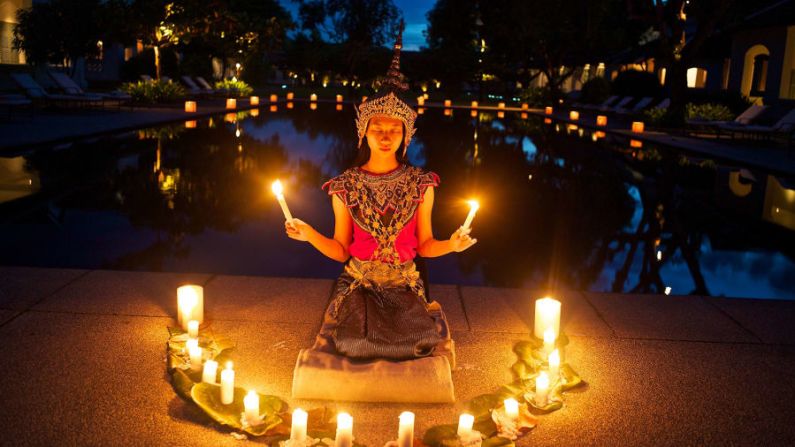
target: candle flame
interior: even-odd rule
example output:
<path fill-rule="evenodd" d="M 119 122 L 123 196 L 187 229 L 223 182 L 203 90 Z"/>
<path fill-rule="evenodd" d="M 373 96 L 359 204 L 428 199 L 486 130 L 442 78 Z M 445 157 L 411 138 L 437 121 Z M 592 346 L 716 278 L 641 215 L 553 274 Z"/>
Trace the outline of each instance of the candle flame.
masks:
<path fill-rule="evenodd" d="M 546 371 L 542 371 L 539 375 L 536 380 L 536 385 L 537 389 L 540 388 L 548 388 L 549 386 L 549 377 Z"/>
<path fill-rule="evenodd" d="M 553 344 L 555 341 L 556 337 L 554 331 L 554 330 L 551 326 L 544 331 L 543 335 L 543 339 L 545 344 Z"/>
<path fill-rule="evenodd" d="M 558 349 L 554 349 L 550 354 L 548 358 L 548 362 L 550 366 L 554 366 L 552 365 L 559 366 L 560 364 L 560 358 L 559 351 Z"/>
<path fill-rule="evenodd" d="M 283 194 L 283 188 L 282 183 L 279 181 L 281 180 L 277 180 L 272 183 L 272 184 L 271 188 L 273 193 L 278 196 Z"/>
<path fill-rule="evenodd" d="M 471 209 L 478 210 L 479 208 L 479 202 L 476 200 L 469 200 L 468 203 L 469 204 Z"/>
<path fill-rule="evenodd" d="M 228 361 L 226 364 L 226 369 L 230 370 L 233 369 L 233 363 L 232 361 Z"/>
<path fill-rule="evenodd" d="M 352 428 L 353 423 L 353 419 L 351 415 L 347 413 L 343 412 L 338 414 L 337 419 L 337 429 L 348 429 Z"/>

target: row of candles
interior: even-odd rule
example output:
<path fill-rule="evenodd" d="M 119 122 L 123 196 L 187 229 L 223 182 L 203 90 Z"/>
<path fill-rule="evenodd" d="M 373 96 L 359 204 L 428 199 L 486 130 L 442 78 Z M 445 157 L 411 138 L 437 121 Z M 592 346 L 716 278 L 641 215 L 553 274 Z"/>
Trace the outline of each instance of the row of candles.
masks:
<path fill-rule="evenodd" d="M 548 369 L 539 373 L 535 380 L 535 405 L 541 408 L 548 404 L 550 390 L 560 378 L 560 352 L 555 346 L 560 330 L 561 303 L 553 298 L 545 297 L 535 301 L 534 335 L 544 341 L 544 350 L 548 355 Z M 177 289 L 179 323 L 188 333 L 189 338 L 186 343 L 192 370 L 202 370 L 202 382 L 216 384 L 218 363 L 212 359 L 202 362 L 203 351 L 198 344 L 199 327 L 204 317 L 204 298 L 203 287 L 196 285 L 184 285 Z M 337 429 L 334 447 L 352 447 L 353 437 L 352 433 L 353 419 L 348 413 L 340 413 L 337 418 Z M 234 391 L 235 373 L 232 362 L 228 362 L 220 377 L 220 395 L 222 404 L 229 405 L 234 402 Z M 415 414 L 407 411 L 399 416 L 398 447 L 411 447 L 413 443 Z M 292 412 L 291 442 L 304 446 L 307 436 L 307 413 L 299 408 Z M 244 418 L 249 425 L 255 426 L 261 422 L 259 395 L 251 389 L 244 398 Z M 457 431 L 458 436 L 464 441 L 478 435 L 473 429 L 474 415 L 465 413 L 460 415 Z M 519 417 L 519 402 L 510 397 L 503 402 L 505 415 L 515 422 Z M 281 190 L 281 185 L 277 180 L 272 188 L 288 220 L 292 219 Z M 464 225 L 470 225 L 478 208 L 475 201 Z"/>
<path fill-rule="evenodd" d="M 193 113 L 197 112 L 197 102 L 193 100 L 186 100 L 184 106 L 184 111 L 188 113 Z M 237 98 L 227 98 L 225 105 L 226 109 L 237 109 Z M 249 105 L 254 106 L 260 106 L 260 96 L 249 96 Z M 272 93 L 269 97 L 270 103 L 275 103 L 279 101 L 278 95 Z M 294 94 L 291 92 L 286 95 L 287 101 L 294 101 Z M 343 103 L 343 95 L 338 94 L 335 99 L 337 103 Z M 313 93 L 310 96 L 310 102 L 316 102 L 318 99 L 317 95 Z M 364 96 L 362 101 L 366 100 L 367 96 Z"/>

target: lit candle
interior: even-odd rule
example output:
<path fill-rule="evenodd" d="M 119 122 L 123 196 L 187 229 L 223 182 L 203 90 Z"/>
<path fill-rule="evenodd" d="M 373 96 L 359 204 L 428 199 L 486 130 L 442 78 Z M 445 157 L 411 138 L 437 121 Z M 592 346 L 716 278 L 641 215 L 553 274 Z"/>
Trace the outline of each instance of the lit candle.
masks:
<path fill-rule="evenodd" d="M 202 348 L 197 345 L 189 347 L 190 365 L 191 369 L 195 371 L 199 371 L 202 367 Z"/>
<path fill-rule="evenodd" d="M 341 94 L 337 94 L 336 97 L 336 102 L 338 102 L 339 103 L 343 101 L 343 96 Z"/>
<path fill-rule="evenodd" d="M 535 396 L 535 401 L 536 405 L 540 407 L 544 407 L 547 405 L 549 389 L 549 377 L 545 371 L 542 371 L 536 378 L 535 383 L 536 387 Z"/>
<path fill-rule="evenodd" d="M 236 99 L 234 98 L 228 98 L 226 101 L 226 108 L 229 109 L 236 109 Z"/>
<path fill-rule="evenodd" d="M 553 112 L 553 108 L 551 106 L 547 106 L 546 108 L 545 106 L 545 114 L 547 115 L 551 115 Z"/>
<path fill-rule="evenodd" d="M 418 115 L 420 115 L 424 114 L 425 110 L 423 107 L 419 107 L 417 111 Z"/>
<path fill-rule="evenodd" d="M 500 110 L 497 114 L 497 117 L 500 118 L 504 118 L 505 116 L 505 112 L 501 111 Z"/>
<path fill-rule="evenodd" d="M 317 103 L 315 102 L 311 102 L 310 105 L 310 109 L 312 110 L 316 110 L 317 108 Z"/>
<path fill-rule="evenodd" d="M 286 107 L 288 108 L 286 109 L 290 109 L 290 110 L 294 108 L 294 103 L 290 102 L 288 102 Z"/>
<path fill-rule="evenodd" d="M 518 401 L 513 398 L 509 398 L 504 400 L 504 409 L 507 417 L 513 420 L 518 419 L 519 415 L 519 405 Z"/>
<path fill-rule="evenodd" d="M 186 342 L 186 344 L 185 348 L 187 352 L 190 352 L 190 349 L 194 347 L 198 347 L 198 340 L 195 338 L 189 338 Z"/>
<path fill-rule="evenodd" d="M 278 95 L 274 94 L 271 94 L 269 98 L 269 101 L 272 103 L 274 103 L 278 101 Z"/>
<path fill-rule="evenodd" d="M 251 111 L 251 115 L 252 117 L 256 117 L 259 116 L 260 112 L 260 110 L 258 109 L 252 109 Z M 274 105 L 273 107 L 275 107 Z"/>
<path fill-rule="evenodd" d="M 227 362 L 226 367 L 221 373 L 221 400 L 222 404 L 227 405 L 231 404 L 234 400 L 234 383 L 235 375 L 232 362 Z"/>
<path fill-rule="evenodd" d="M 553 327 L 548 327 L 544 332 L 543 336 L 544 348 L 546 352 L 550 352 L 554 349 L 556 338 Z"/>
<path fill-rule="evenodd" d="M 468 214 L 462 227 L 464 229 L 469 229 L 477 211 L 478 211 L 479 207 L 479 203 L 475 200 L 469 200 L 468 202 L 470 206 L 470 210 Z"/>
<path fill-rule="evenodd" d="M 341 104 L 337 104 L 335 108 L 336 111 L 342 111 L 343 109 L 343 105 Z"/>
<path fill-rule="evenodd" d="M 272 112 L 277 112 L 278 110 L 278 106 L 274 104 L 269 107 L 269 111 Z"/>
<path fill-rule="evenodd" d="M 335 441 L 335 447 L 351 447 L 353 443 L 353 437 L 352 433 L 353 419 L 348 413 L 340 413 L 337 417 L 337 427 Z"/>
<path fill-rule="evenodd" d="M 250 99 L 250 105 L 255 106 L 260 104 L 260 98 L 257 96 L 251 96 Z M 273 98 L 273 95 L 272 96 Z"/>
<path fill-rule="evenodd" d="M 476 101 L 472 101 L 471 104 L 471 108 L 477 108 L 478 106 L 478 102 Z"/>
<path fill-rule="evenodd" d="M 472 118 L 476 118 L 478 115 L 478 111 L 476 110 L 471 110 L 470 115 Z"/>
<path fill-rule="evenodd" d="M 397 441 L 398 447 L 412 447 L 414 435 L 414 427 L 415 417 L 414 413 L 406 411 L 400 414 L 399 419 L 399 426 L 398 439 Z"/>
<path fill-rule="evenodd" d="M 190 320 L 188 323 L 188 336 L 191 338 L 197 338 L 199 333 L 199 322 L 196 320 Z"/>
<path fill-rule="evenodd" d="M 280 206 L 281 207 L 286 221 L 292 221 L 293 218 L 291 214 L 284 198 L 283 192 L 283 188 L 280 180 L 275 180 L 272 185 L 272 190 L 275 195 Z"/>
<path fill-rule="evenodd" d="M 642 141 L 633 139 L 631 139 L 630 144 L 631 147 L 634 148 L 642 148 L 643 144 Z"/>
<path fill-rule="evenodd" d="M 314 102 L 317 101 L 317 95 L 313 93 L 313 94 L 310 95 L 310 101 Z"/>
<path fill-rule="evenodd" d="M 184 107 L 185 112 L 191 113 L 196 112 L 197 108 L 197 104 L 196 101 L 186 101 L 185 104 L 185 109 Z"/>
<path fill-rule="evenodd" d="M 218 365 L 216 361 L 212 360 L 208 360 L 204 365 L 202 377 L 202 382 L 213 384 L 215 384 L 216 380 Z"/>
<path fill-rule="evenodd" d="M 632 127 L 631 129 L 633 133 L 643 133 L 644 131 L 644 122 L 634 122 L 632 123 Z"/>
<path fill-rule="evenodd" d="M 529 108 L 528 104 L 526 103 L 522 103 L 521 108 L 523 110 L 528 110 Z"/>
<path fill-rule="evenodd" d="M 498 108 L 501 109 L 505 109 L 505 103 L 503 102 L 499 102 L 498 104 Z"/>
<path fill-rule="evenodd" d="M 244 398 L 244 414 L 245 418 L 249 425 L 257 425 L 261 422 L 260 415 L 260 397 L 254 390 L 250 390 Z"/>
<path fill-rule="evenodd" d="M 195 120 L 190 120 L 185 122 L 185 128 L 189 128 L 192 129 L 197 127 L 197 121 Z"/>
<path fill-rule="evenodd" d="M 290 440 L 299 443 L 305 443 L 307 435 L 307 419 L 308 417 L 307 412 L 297 407 L 292 414 L 292 420 Z"/>
<path fill-rule="evenodd" d="M 460 415 L 459 422 L 457 430 L 457 435 L 461 438 L 466 438 L 471 435 L 474 422 L 474 416 L 470 414 L 465 413 Z"/>
<path fill-rule="evenodd" d="M 570 120 L 575 121 L 579 119 L 579 112 L 573 110 L 572 112 L 571 110 L 569 116 Z"/>
<path fill-rule="evenodd" d="M 546 297 L 541 299 L 536 300 L 535 311 L 535 318 L 534 333 L 535 337 L 542 339 L 547 328 L 553 328 L 556 339 L 559 332 L 560 323 L 561 303 L 558 301 L 550 297 Z"/>
<path fill-rule="evenodd" d="M 203 287 L 195 285 L 185 285 L 177 288 L 178 304 L 178 323 L 184 330 L 188 331 L 188 323 L 192 320 L 197 320 L 200 325 L 203 321 Z"/>
<path fill-rule="evenodd" d="M 292 92 L 288 92 L 286 95 L 286 99 L 289 100 L 293 100 L 294 98 L 294 93 Z"/>
<path fill-rule="evenodd" d="M 607 121 L 607 116 L 603 115 L 598 115 L 596 119 L 596 125 L 598 126 L 602 126 L 602 127 L 607 125 L 608 119 Z"/>
<path fill-rule="evenodd" d="M 560 363 L 561 361 L 559 351 L 558 349 L 554 349 L 548 357 L 549 371 L 550 378 L 553 382 L 553 383 L 559 380 L 560 372 Z"/>
<path fill-rule="evenodd" d="M 424 106 L 425 102 L 425 100 L 424 96 L 420 96 L 417 98 L 417 102 L 418 106 Z"/>
<path fill-rule="evenodd" d="M 449 99 L 444 101 L 444 106 L 447 107 L 451 107 L 451 99 L 450 101 Z"/>

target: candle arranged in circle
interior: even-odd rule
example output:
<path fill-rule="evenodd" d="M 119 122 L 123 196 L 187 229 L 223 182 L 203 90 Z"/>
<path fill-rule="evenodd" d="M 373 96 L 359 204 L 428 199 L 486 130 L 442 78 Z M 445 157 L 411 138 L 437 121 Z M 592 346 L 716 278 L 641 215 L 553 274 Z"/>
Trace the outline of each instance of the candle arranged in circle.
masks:
<path fill-rule="evenodd" d="M 544 348 L 545 352 L 549 353 L 556 348 L 555 347 L 556 338 L 553 327 L 548 327 L 544 332 L 543 338 Z"/>
<path fill-rule="evenodd" d="M 400 414 L 399 419 L 399 424 L 398 439 L 397 441 L 398 447 L 412 447 L 414 435 L 414 427 L 415 417 L 414 413 L 406 411 Z"/>
<path fill-rule="evenodd" d="M 537 406 L 541 407 L 545 407 L 548 402 L 548 397 L 550 382 L 547 372 L 543 371 L 536 377 L 535 382 L 536 387 L 535 396 L 535 402 Z"/>
<path fill-rule="evenodd" d="M 190 365 L 192 370 L 197 371 L 201 370 L 202 366 L 202 348 L 198 346 L 198 343 L 197 343 L 189 347 L 189 351 Z"/>
<path fill-rule="evenodd" d="M 353 419 L 351 415 L 343 412 L 338 414 L 337 419 L 337 427 L 335 441 L 335 447 L 351 447 L 353 444 L 353 437 L 352 433 Z"/>
<path fill-rule="evenodd" d="M 544 333 L 548 328 L 552 328 L 556 339 L 559 333 L 561 308 L 561 302 L 552 298 L 547 297 L 536 300 L 535 310 L 534 335 L 538 338 L 543 339 Z"/>
<path fill-rule="evenodd" d="M 222 404 L 227 405 L 233 403 L 234 399 L 234 383 L 235 375 L 232 362 L 227 362 L 226 367 L 221 373 L 221 400 Z"/>
<path fill-rule="evenodd" d="M 283 187 L 279 179 L 272 183 L 272 191 L 275 195 L 280 206 L 282 210 L 286 221 L 292 221 L 293 218 L 287 205 L 283 193 Z"/>
<path fill-rule="evenodd" d="M 519 404 L 517 400 L 513 398 L 509 398 L 504 400 L 504 409 L 507 417 L 514 421 L 518 419 L 519 413 Z"/>
<path fill-rule="evenodd" d="M 218 365 L 217 361 L 211 360 L 207 360 L 204 365 L 203 370 L 202 378 L 202 382 L 206 383 L 215 384 L 216 380 Z"/>
<path fill-rule="evenodd" d="M 548 357 L 549 370 L 549 374 L 550 378 L 553 383 L 559 380 L 560 372 L 560 362 L 561 362 L 559 350 L 555 348 Z"/>
<path fill-rule="evenodd" d="M 457 435 L 461 438 L 465 438 L 471 435 L 474 422 L 474 416 L 470 414 L 465 413 L 460 415 L 459 420 L 457 431 Z"/>
<path fill-rule="evenodd" d="M 200 325 L 203 321 L 203 287 L 195 285 L 185 285 L 177 288 L 178 308 L 178 323 L 184 330 L 189 331 L 188 323 L 192 320 L 196 320 Z"/>
<path fill-rule="evenodd" d="M 474 218 L 479 208 L 479 203 L 475 200 L 469 200 L 468 202 L 470 206 L 470 210 L 468 214 L 462 227 L 464 229 L 469 229 Z"/>
<path fill-rule="evenodd" d="M 302 443 L 306 441 L 307 433 L 307 422 L 308 416 L 307 412 L 297 407 L 292 414 L 292 419 L 290 440 L 295 442 Z"/>
<path fill-rule="evenodd" d="M 188 336 L 191 338 L 198 338 L 199 330 L 199 322 L 196 320 L 190 320 L 188 323 Z"/>
<path fill-rule="evenodd" d="M 256 391 L 250 390 L 244 398 L 244 412 L 245 418 L 249 425 L 257 425 L 261 422 L 259 410 L 260 410 L 260 398 Z"/>

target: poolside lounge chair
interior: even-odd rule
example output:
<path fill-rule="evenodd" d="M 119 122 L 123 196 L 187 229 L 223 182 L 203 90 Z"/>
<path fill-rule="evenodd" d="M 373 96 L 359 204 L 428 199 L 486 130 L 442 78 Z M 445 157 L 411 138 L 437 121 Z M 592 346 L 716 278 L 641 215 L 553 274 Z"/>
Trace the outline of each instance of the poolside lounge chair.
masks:
<path fill-rule="evenodd" d="M 646 108 L 654 101 L 654 97 L 643 97 L 633 106 L 631 108 L 617 107 L 614 109 L 616 113 L 623 114 L 634 114 L 640 112 Z"/>
<path fill-rule="evenodd" d="M 693 119 L 687 121 L 688 126 L 698 129 L 704 129 L 714 131 L 719 138 L 722 132 L 733 136 L 734 131 L 740 131 L 747 126 L 767 109 L 767 106 L 755 105 L 751 105 L 732 121 L 708 121 Z"/>
<path fill-rule="evenodd" d="M 67 94 L 97 98 L 104 102 L 108 102 L 117 104 L 120 107 L 122 103 L 130 102 L 132 98 L 129 94 L 120 91 L 116 91 L 107 93 L 87 93 L 65 73 L 50 71 L 49 74 L 60 88 Z"/>
<path fill-rule="evenodd" d="M 206 95 L 210 93 L 198 86 L 190 76 L 184 75 L 180 77 L 183 83 L 187 88 L 188 93 L 191 95 Z"/>
<path fill-rule="evenodd" d="M 199 86 L 203 89 L 208 93 L 212 94 L 213 93 L 217 93 L 218 91 L 213 88 L 204 78 L 200 76 L 196 76 L 195 79 Z"/>
<path fill-rule="evenodd" d="M 32 104 L 32 101 L 26 98 L 25 96 L 17 94 L 2 94 L 0 97 L 0 108 L 4 108 L 7 112 L 10 117 L 12 109 L 27 106 Z"/>
<path fill-rule="evenodd" d="M 613 95 L 608 98 L 600 104 L 584 104 L 581 106 L 585 109 L 603 109 L 608 107 L 619 99 L 619 95 Z"/>
<path fill-rule="evenodd" d="M 787 137 L 789 143 L 795 131 L 795 109 L 792 109 L 782 117 L 772 126 L 756 125 L 751 124 L 743 126 L 717 126 L 723 131 L 727 131 L 733 139 L 736 134 L 749 134 L 758 138 L 770 138 L 778 136 L 783 136 Z"/>
<path fill-rule="evenodd" d="M 64 94 L 50 94 L 27 73 L 11 73 L 10 77 L 24 90 L 27 97 L 35 101 L 42 101 L 48 104 L 57 103 L 63 104 L 88 105 L 102 105 L 102 99 L 96 96 Z"/>

